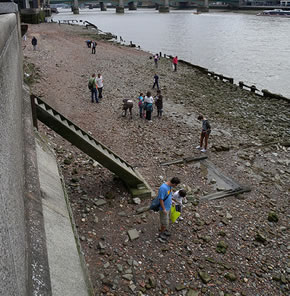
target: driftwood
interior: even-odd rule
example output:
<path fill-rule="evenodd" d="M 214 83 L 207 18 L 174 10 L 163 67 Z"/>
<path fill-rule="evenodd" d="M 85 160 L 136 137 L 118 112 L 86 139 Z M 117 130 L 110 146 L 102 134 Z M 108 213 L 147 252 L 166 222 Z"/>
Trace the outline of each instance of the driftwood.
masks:
<path fill-rule="evenodd" d="M 198 161 L 202 160 L 207 159 L 207 156 L 204 156 L 200 157 L 188 157 L 184 158 L 171 161 L 161 163 L 161 166 L 168 166 L 173 164 L 188 163 L 194 161 Z"/>
<path fill-rule="evenodd" d="M 248 187 L 238 187 L 240 188 L 231 189 L 214 193 L 206 195 L 200 198 L 200 201 L 207 201 L 211 200 L 220 199 L 226 197 L 240 194 L 245 192 L 249 192 L 252 190 Z"/>

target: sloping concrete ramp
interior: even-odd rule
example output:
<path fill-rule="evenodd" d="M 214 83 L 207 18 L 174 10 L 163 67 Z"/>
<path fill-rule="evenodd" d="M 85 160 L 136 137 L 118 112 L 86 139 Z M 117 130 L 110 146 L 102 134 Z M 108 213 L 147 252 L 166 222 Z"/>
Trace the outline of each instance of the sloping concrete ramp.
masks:
<path fill-rule="evenodd" d="M 146 197 L 151 197 L 151 190 L 149 186 L 136 169 L 135 169 L 128 163 L 100 142 L 95 139 L 84 131 L 82 129 L 55 110 L 38 97 L 32 95 L 32 101 L 36 107 L 36 114 L 38 119 L 50 128 L 74 145 L 89 156 L 121 178 L 128 187 L 133 196 Z"/>

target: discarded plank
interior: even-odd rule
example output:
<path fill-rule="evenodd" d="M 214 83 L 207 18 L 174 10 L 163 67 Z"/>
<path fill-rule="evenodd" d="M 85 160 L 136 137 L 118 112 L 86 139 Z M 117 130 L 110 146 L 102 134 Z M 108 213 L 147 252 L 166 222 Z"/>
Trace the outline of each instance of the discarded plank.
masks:
<path fill-rule="evenodd" d="M 224 191 L 214 193 L 203 196 L 200 199 L 200 201 L 204 201 L 220 199 L 226 197 L 234 195 L 236 195 L 247 192 L 249 192 L 252 190 L 248 187 L 238 187 L 240 188 L 232 189 L 231 189 Z"/>
<path fill-rule="evenodd" d="M 194 161 L 198 161 L 202 160 L 207 159 L 207 156 L 203 156 L 199 157 L 188 157 L 184 158 L 171 161 L 161 163 L 161 166 L 166 166 L 174 164 L 187 163 Z"/>

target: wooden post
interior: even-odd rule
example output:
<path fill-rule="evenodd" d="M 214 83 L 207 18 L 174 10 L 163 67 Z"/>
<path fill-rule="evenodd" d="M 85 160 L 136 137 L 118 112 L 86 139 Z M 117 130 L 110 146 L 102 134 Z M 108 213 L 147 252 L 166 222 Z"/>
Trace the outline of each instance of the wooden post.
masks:
<path fill-rule="evenodd" d="M 239 86 L 242 90 L 243 88 L 244 83 L 241 81 L 239 81 Z"/>
<path fill-rule="evenodd" d="M 250 88 L 251 92 L 255 93 L 256 89 L 257 90 L 255 85 L 252 85 Z"/>

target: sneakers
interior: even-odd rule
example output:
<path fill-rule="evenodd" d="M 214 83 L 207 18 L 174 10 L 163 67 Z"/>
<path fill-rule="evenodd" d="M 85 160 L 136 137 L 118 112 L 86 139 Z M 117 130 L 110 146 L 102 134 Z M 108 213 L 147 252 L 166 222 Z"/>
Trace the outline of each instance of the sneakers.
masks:
<path fill-rule="evenodd" d="M 207 150 L 203 148 L 202 150 L 201 148 L 201 152 L 206 152 Z"/>
<path fill-rule="evenodd" d="M 185 219 L 183 217 L 179 217 L 179 218 L 177 219 L 181 221 Z"/>
<path fill-rule="evenodd" d="M 201 149 L 201 146 L 196 146 L 196 149 Z"/>
<path fill-rule="evenodd" d="M 160 239 L 166 241 L 167 241 L 167 235 L 166 237 L 165 233 L 160 233 L 158 237 L 159 241 Z"/>

